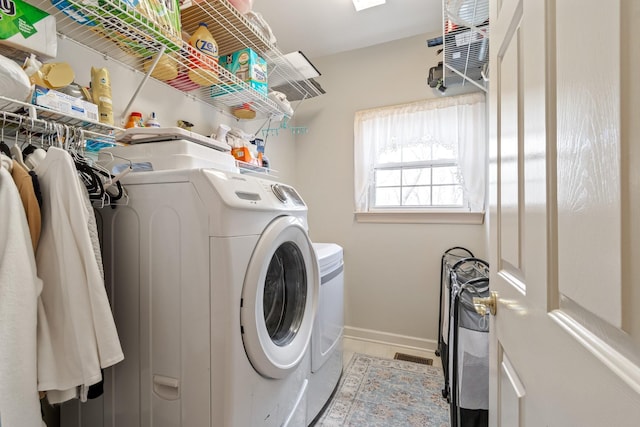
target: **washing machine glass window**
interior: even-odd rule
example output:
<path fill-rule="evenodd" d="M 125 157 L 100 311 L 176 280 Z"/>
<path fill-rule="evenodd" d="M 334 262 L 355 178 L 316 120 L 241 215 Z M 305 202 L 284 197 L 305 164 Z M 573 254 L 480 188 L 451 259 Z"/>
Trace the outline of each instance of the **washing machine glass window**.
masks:
<path fill-rule="evenodd" d="M 302 253 L 296 244 L 292 242 L 285 242 L 276 251 L 271 259 L 267 272 L 264 286 L 263 305 L 264 317 L 268 333 L 274 343 L 279 346 L 284 346 L 289 344 L 298 332 L 303 319 L 307 295 L 307 282 L 305 265 Z"/>

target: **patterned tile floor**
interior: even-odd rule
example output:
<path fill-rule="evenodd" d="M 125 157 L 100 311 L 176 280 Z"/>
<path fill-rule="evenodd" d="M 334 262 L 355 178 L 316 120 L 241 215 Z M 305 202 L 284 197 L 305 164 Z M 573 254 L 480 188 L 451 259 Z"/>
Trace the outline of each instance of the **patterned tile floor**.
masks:
<path fill-rule="evenodd" d="M 358 353 L 385 358 L 392 359 L 397 351 L 398 352 L 433 359 L 433 366 L 442 367 L 441 360 L 440 358 L 435 356 L 434 352 L 411 348 L 387 345 L 373 342 L 364 341 L 356 339 L 345 337 L 343 342 L 344 346 L 343 357 L 343 366 L 346 367 L 354 353 Z"/>

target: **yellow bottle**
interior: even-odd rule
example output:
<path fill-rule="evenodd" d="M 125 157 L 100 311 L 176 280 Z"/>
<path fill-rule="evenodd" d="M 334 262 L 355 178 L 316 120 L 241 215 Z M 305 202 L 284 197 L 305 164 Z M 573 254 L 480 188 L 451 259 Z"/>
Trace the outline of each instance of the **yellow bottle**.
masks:
<path fill-rule="evenodd" d="M 107 68 L 99 68 L 91 67 L 91 89 L 93 102 L 98 105 L 99 119 L 100 123 L 102 123 L 114 126 L 112 99 L 112 95 L 109 72 Z"/>
<path fill-rule="evenodd" d="M 200 23 L 198 28 L 193 34 L 188 42 L 197 52 L 193 53 L 189 56 L 190 62 L 189 78 L 194 82 L 202 86 L 210 86 L 218 83 L 218 47 L 215 40 L 209 31 L 206 23 Z"/>

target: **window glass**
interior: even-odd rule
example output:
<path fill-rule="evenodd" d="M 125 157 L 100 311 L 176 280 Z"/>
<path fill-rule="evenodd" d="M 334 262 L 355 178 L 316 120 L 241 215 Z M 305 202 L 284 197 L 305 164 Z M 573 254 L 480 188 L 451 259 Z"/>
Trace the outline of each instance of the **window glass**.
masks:
<path fill-rule="evenodd" d="M 408 186 L 402 188 L 403 194 L 403 206 L 423 206 L 431 204 L 430 198 L 431 198 L 431 186 L 415 187 Z"/>
<path fill-rule="evenodd" d="M 382 169 L 375 171 L 376 177 L 375 181 L 378 188 L 382 187 L 395 186 L 399 186 L 401 182 L 401 170 L 388 170 Z"/>
<path fill-rule="evenodd" d="M 458 185 L 449 185 L 445 186 L 433 186 L 433 197 L 432 204 L 435 206 L 460 206 L 463 201 L 463 193 L 462 186 Z"/>
<path fill-rule="evenodd" d="M 433 168 L 433 185 L 442 184 L 457 184 L 461 182 L 461 178 L 459 168 L 456 166 L 451 166 L 447 167 L 439 167 Z M 452 186 L 448 188 L 453 188 Z"/>
<path fill-rule="evenodd" d="M 376 200 L 377 206 L 383 207 L 394 206 L 399 206 L 401 199 L 401 191 L 400 187 L 390 187 L 386 188 L 376 188 Z"/>
<path fill-rule="evenodd" d="M 402 172 L 402 186 L 421 185 L 429 185 L 431 182 L 431 168 L 411 168 L 409 169 L 404 169 Z"/>

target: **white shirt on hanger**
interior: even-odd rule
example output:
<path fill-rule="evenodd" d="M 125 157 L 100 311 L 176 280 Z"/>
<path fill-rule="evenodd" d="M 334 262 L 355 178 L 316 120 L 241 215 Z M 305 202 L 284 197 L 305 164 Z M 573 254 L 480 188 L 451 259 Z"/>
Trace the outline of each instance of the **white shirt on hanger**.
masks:
<path fill-rule="evenodd" d="M 42 215 L 43 221 L 40 241 L 36 255 L 38 272 L 44 283 L 41 297 L 44 313 L 39 313 L 38 334 L 38 390 L 48 391 L 49 403 L 58 403 L 78 395 L 73 389 L 79 386 L 90 386 L 102 380 L 101 369 L 113 365 L 124 358 L 101 274 L 97 264 L 88 229 L 89 218 L 83 199 L 85 193 L 78 179 L 74 163 L 68 152 L 51 146 L 44 159 L 33 168 L 39 178 L 43 200 Z"/>

